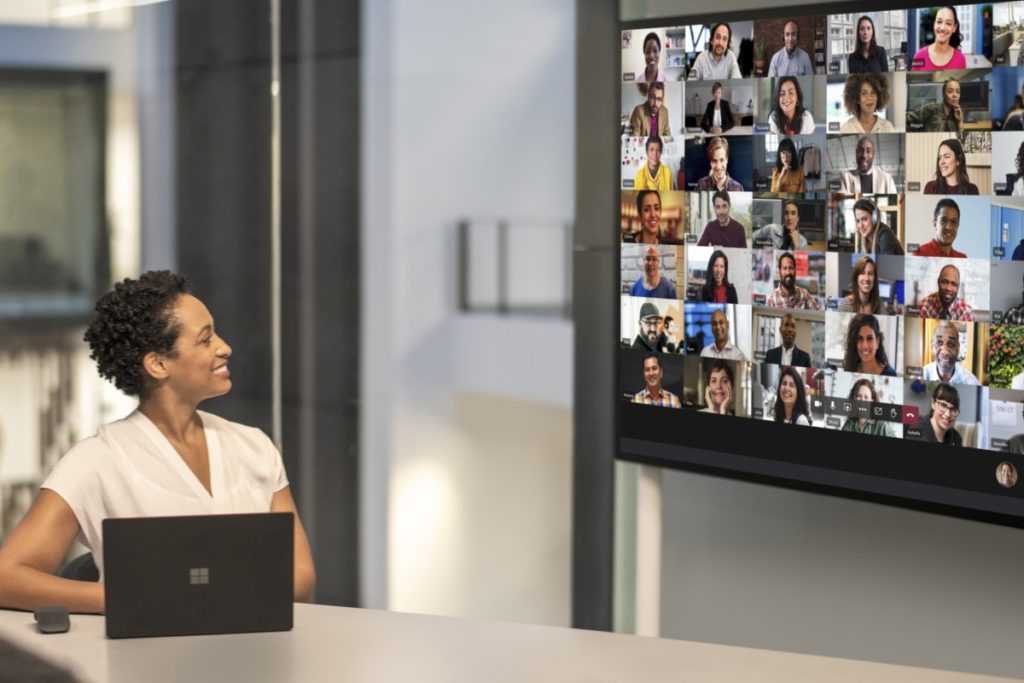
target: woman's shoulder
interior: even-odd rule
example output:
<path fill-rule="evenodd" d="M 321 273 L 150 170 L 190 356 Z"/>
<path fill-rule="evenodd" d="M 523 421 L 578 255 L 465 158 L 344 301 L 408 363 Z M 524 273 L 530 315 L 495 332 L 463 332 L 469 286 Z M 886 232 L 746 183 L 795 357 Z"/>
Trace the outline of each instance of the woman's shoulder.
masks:
<path fill-rule="evenodd" d="M 846 296 L 839 300 L 838 307 L 838 312 L 853 312 L 856 310 L 853 302 L 851 296 Z"/>
<path fill-rule="evenodd" d="M 923 194 L 936 194 L 935 184 L 935 180 L 929 180 L 925 185 L 923 190 Z"/>
<path fill-rule="evenodd" d="M 861 133 L 863 130 L 855 116 L 852 116 L 843 121 L 840 127 L 840 133 Z"/>

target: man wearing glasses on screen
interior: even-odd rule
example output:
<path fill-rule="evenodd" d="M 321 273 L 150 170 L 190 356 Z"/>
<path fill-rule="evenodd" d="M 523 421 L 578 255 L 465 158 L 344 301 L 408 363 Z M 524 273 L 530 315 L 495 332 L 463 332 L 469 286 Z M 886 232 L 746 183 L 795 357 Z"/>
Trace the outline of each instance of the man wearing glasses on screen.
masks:
<path fill-rule="evenodd" d="M 633 396 L 632 402 L 663 407 L 676 408 L 681 408 L 681 403 L 677 396 L 661 387 L 663 372 L 659 357 L 655 354 L 648 354 L 643 361 L 643 369 L 645 388 Z"/>
<path fill-rule="evenodd" d="M 652 136 L 663 137 L 670 136 L 671 132 L 668 109 L 664 105 L 664 98 L 665 88 L 663 82 L 653 82 L 649 88 L 646 102 L 635 107 L 630 118 L 631 135 L 646 137 Z"/>
<path fill-rule="evenodd" d="M 933 225 L 935 232 L 935 237 L 930 242 L 924 244 L 913 254 L 917 256 L 966 258 L 966 254 L 953 249 L 953 243 L 957 236 L 960 223 L 960 212 L 958 204 L 953 199 L 943 198 L 937 202 L 934 212 Z"/>
<path fill-rule="evenodd" d="M 920 317 L 938 319 L 973 322 L 975 318 L 972 307 L 966 302 L 958 297 L 960 285 L 960 273 L 958 267 L 951 265 L 946 265 L 940 271 L 937 284 L 939 290 L 924 297 L 919 304 Z"/>
<path fill-rule="evenodd" d="M 780 275 L 779 285 L 768 298 L 765 304 L 768 307 L 819 310 L 819 303 L 808 291 L 795 283 L 796 271 L 796 261 L 794 255 L 789 252 L 785 252 L 778 258 L 779 277 Z"/>

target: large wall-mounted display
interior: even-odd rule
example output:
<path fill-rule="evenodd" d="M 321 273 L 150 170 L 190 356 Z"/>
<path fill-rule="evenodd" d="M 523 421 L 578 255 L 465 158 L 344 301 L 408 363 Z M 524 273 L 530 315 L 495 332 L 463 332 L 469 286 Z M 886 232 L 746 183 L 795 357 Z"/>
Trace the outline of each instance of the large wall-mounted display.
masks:
<path fill-rule="evenodd" d="M 654 25 L 624 24 L 621 34 L 620 204 L 620 457 L 867 498 L 1014 525 L 1024 520 L 1024 1 L 992 4 L 874 9 L 864 4 L 771 10 L 740 16 L 683 18 Z"/>

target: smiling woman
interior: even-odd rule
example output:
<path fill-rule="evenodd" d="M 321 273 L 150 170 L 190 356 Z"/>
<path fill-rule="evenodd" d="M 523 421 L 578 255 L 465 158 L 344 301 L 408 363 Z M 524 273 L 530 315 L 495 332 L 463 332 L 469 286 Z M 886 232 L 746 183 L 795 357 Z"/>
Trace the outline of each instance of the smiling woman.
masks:
<path fill-rule="evenodd" d="M 295 599 L 309 600 L 316 577 L 308 543 L 291 496 L 280 453 L 261 430 L 240 425 L 196 409 L 201 401 L 230 392 L 229 344 L 216 333 L 213 317 L 200 300 L 191 294 L 184 277 L 162 270 L 123 281 L 101 298 L 85 336 L 100 374 L 128 395 L 139 397 L 139 408 L 128 417 L 102 427 L 97 434 L 76 444 L 59 462 L 43 486 L 37 500 L 0 549 L 0 607 L 31 609 L 48 604 L 66 605 L 71 611 L 100 612 L 105 608 L 103 584 L 67 580 L 52 575 L 77 536 L 90 549 L 102 573 L 102 519 L 118 517 L 281 511 L 295 514 Z"/>

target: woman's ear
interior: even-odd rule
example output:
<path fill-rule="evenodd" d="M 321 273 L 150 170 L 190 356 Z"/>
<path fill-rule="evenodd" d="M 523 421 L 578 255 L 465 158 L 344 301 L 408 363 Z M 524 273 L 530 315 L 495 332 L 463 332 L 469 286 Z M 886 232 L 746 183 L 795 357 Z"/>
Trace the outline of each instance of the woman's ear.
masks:
<path fill-rule="evenodd" d="M 153 379 L 159 381 L 165 379 L 169 373 L 165 360 L 165 356 L 160 353 L 151 351 L 144 356 L 142 363 L 144 371 Z"/>

